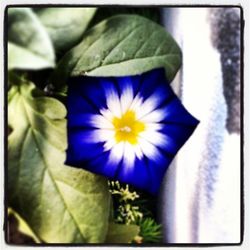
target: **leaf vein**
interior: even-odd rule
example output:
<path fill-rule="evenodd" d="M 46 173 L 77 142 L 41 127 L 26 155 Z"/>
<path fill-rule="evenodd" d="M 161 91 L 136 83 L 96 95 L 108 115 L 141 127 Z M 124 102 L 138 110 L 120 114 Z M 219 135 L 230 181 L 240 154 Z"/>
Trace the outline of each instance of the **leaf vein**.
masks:
<path fill-rule="evenodd" d="M 159 57 L 165 58 L 168 57 L 177 57 L 178 59 L 179 55 L 177 54 L 164 54 L 166 55 L 161 55 L 151 56 L 139 58 L 133 58 L 126 60 L 122 61 L 109 64 L 104 65 L 100 67 L 96 67 L 92 69 L 89 72 L 88 70 L 88 74 L 92 72 L 98 68 L 101 68 L 107 66 L 111 66 L 116 64 L 120 64 L 135 60 L 142 60 L 150 58 L 153 59 L 156 57 L 158 58 Z M 86 72 L 78 71 L 74 71 L 72 74 L 72 75 L 85 74 L 86 74 Z M 169 65 L 170 67 L 174 67 L 166 61 L 165 63 Z"/>
<path fill-rule="evenodd" d="M 135 31 L 143 25 L 141 24 L 138 25 L 133 28 L 134 30 L 133 29 L 132 33 L 130 29 L 128 33 L 126 33 L 126 35 L 114 46 L 104 58 L 102 61 L 102 62 L 99 66 L 105 65 L 105 61 L 112 52 L 113 51 L 118 47 L 124 42 L 132 35 L 136 32 Z"/>
<path fill-rule="evenodd" d="M 157 31 L 158 30 L 154 30 L 146 40 L 145 38 L 145 40 L 141 46 L 134 55 L 133 57 L 134 57 L 135 59 L 138 54 L 142 49 L 142 47 L 143 49 L 152 37 Z"/>
<path fill-rule="evenodd" d="M 34 140 L 36 145 L 37 145 L 38 151 L 40 153 L 42 160 L 51 180 L 55 187 L 59 196 L 63 203 L 65 208 L 66 208 L 76 227 L 79 231 L 84 240 L 85 238 L 85 237 L 73 215 L 70 211 L 64 198 L 63 197 L 63 196 L 53 177 L 53 175 L 50 171 L 49 169 L 49 165 L 46 161 L 39 144 L 37 140 L 35 130 L 32 129 L 32 126 L 29 126 L 33 135 Z M 25 113 L 29 124 L 32 125 L 32 124 L 29 118 L 24 100 L 22 98 Z"/>
<path fill-rule="evenodd" d="M 54 178 L 52 173 L 49 168 L 49 165 L 45 159 L 44 155 L 43 154 L 39 144 L 36 138 L 35 132 L 36 131 L 32 130 L 32 133 L 34 137 L 35 142 L 39 150 L 37 151 L 40 153 L 42 160 L 44 163 L 46 169 L 49 175 L 49 176 L 53 183 L 57 191 L 57 192 L 63 203 L 65 208 L 66 208 L 68 213 L 72 219 L 76 227 L 79 231 L 80 233 L 84 240 L 85 238 L 85 237 L 80 228 L 80 227 L 77 222 L 70 210 L 64 198 L 62 193 L 61 193 L 60 189 L 57 184 Z"/>

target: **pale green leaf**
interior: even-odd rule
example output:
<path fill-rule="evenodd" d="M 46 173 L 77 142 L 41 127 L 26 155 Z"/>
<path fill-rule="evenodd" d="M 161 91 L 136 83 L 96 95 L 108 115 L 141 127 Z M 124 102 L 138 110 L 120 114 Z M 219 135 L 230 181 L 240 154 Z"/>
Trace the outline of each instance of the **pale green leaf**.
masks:
<path fill-rule="evenodd" d="M 42 92 L 38 91 L 32 83 L 24 81 L 19 85 L 16 80 L 9 92 L 8 119 L 8 123 L 13 130 L 8 139 L 8 193 L 9 205 L 24 219 L 35 234 L 42 241 L 52 243 L 81 243 L 86 242 L 91 243 L 104 242 L 108 226 L 110 197 L 106 179 L 102 177 L 83 170 L 64 165 L 65 158 L 66 138 L 66 123 L 64 118 L 66 114 L 65 106 L 56 99 L 44 96 Z"/>
<path fill-rule="evenodd" d="M 96 11 L 96 8 L 60 8 L 34 8 L 35 11 L 46 28 L 54 44 L 56 51 L 60 53 L 67 50 L 71 48 L 79 42 L 83 34 Z"/>
<path fill-rule="evenodd" d="M 105 76 L 112 76 L 135 75 L 149 70 L 154 68 L 163 67 L 165 68 L 167 78 L 171 81 L 179 69 L 181 62 L 181 52 L 177 44 L 167 31 L 159 25 L 143 17 L 135 15 L 118 15 L 103 21 L 85 33 L 84 37 L 81 43 L 68 52 L 61 61 L 52 78 L 52 82 L 56 87 L 56 89 L 63 89 L 68 77 L 80 75 Z"/>
<path fill-rule="evenodd" d="M 8 13 L 8 69 L 36 69 L 51 68 L 55 66 L 55 58 L 53 46 L 48 34 L 43 26 L 35 14 L 28 8 L 9 8 Z"/>
<path fill-rule="evenodd" d="M 136 225 L 130 225 L 120 224 L 110 223 L 109 226 L 107 235 L 105 243 L 130 243 L 139 233 L 139 227 Z"/>
<path fill-rule="evenodd" d="M 9 70 L 17 68 L 18 69 L 38 69 L 47 68 L 48 66 L 48 62 L 45 58 L 38 56 L 32 52 L 20 46 L 13 44 L 15 43 L 8 42 L 8 68 Z"/>

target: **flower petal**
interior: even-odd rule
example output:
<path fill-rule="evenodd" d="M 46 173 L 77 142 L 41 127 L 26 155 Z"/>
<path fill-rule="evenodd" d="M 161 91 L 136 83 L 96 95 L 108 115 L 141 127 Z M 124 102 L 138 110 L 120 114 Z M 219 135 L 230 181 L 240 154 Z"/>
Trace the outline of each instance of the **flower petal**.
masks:
<path fill-rule="evenodd" d="M 85 163 L 85 168 L 97 174 L 106 176 L 107 177 L 112 179 L 113 178 L 114 178 L 117 171 L 117 169 L 119 166 L 118 164 L 109 161 L 110 156 L 110 152 L 105 152 L 86 164 Z"/>
<path fill-rule="evenodd" d="M 165 121 L 166 114 L 166 110 L 164 109 L 157 109 L 153 111 L 139 119 L 141 121 L 147 124 L 148 123 L 158 123 L 164 121 Z"/>
<path fill-rule="evenodd" d="M 145 73 L 141 75 L 141 85 L 138 92 L 145 101 L 159 86 L 159 85 L 163 85 L 163 84 L 167 86 L 169 85 L 167 80 L 166 79 L 165 74 L 165 70 L 162 68 L 158 69 L 156 69 L 151 71 L 145 72 Z"/>
<path fill-rule="evenodd" d="M 183 106 L 167 82 L 164 69 L 156 69 L 136 76 L 114 77 L 88 77 L 84 76 L 71 78 L 69 86 L 67 107 L 68 113 L 68 146 L 66 163 L 70 165 L 80 167 L 109 178 L 130 184 L 154 194 L 158 192 L 166 170 L 177 152 L 193 132 L 198 122 Z"/>
<path fill-rule="evenodd" d="M 123 159 L 124 151 L 125 150 L 124 147 L 125 147 L 124 142 L 121 142 L 117 144 L 112 147 L 110 151 L 109 159 L 108 163 L 113 164 L 119 164 L 122 159 Z"/>
<path fill-rule="evenodd" d="M 104 129 L 113 129 L 114 127 L 111 121 L 104 116 L 103 115 L 95 114 L 91 116 L 88 121 L 85 122 L 87 122 L 91 125 L 90 126 L 97 128 Z"/>
<path fill-rule="evenodd" d="M 136 158 L 135 157 L 134 165 L 135 167 L 127 169 L 124 165 L 122 165 L 119 167 L 119 171 L 117 175 L 117 179 L 118 179 L 122 182 L 130 184 L 139 188 L 143 190 L 147 190 L 148 191 L 150 187 L 149 186 L 151 177 L 149 174 L 148 167 L 147 169 L 146 162 L 147 162 L 145 158 L 140 159 Z"/>
<path fill-rule="evenodd" d="M 90 159 L 104 152 L 103 147 L 103 143 L 99 142 L 97 142 L 92 138 L 94 138 L 93 131 L 91 130 L 86 131 L 86 130 L 77 129 L 75 130 L 71 129 L 70 133 L 68 136 L 68 145 L 69 145 L 68 149 L 69 151 L 68 155 L 73 154 L 73 159 L 74 157 L 78 160 L 77 161 L 81 160 L 82 161 Z"/>
<path fill-rule="evenodd" d="M 124 151 L 123 160 L 124 168 L 128 170 L 129 170 L 129 169 L 134 167 L 135 159 L 135 152 L 132 145 L 130 143 L 126 142 L 124 144 Z"/>
<path fill-rule="evenodd" d="M 156 161 L 158 161 L 162 157 L 160 152 L 157 148 L 155 145 L 154 147 L 154 145 L 143 138 L 141 137 L 138 138 L 138 139 L 140 146 L 141 149 L 144 155 L 151 160 Z"/>
<path fill-rule="evenodd" d="M 168 158 L 167 156 L 163 156 L 165 157 L 162 157 L 160 162 L 150 161 L 147 162 L 147 167 L 150 174 L 149 192 L 153 194 L 157 194 L 159 190 L 163 179 L 166 171 L 170 164 L 173 158 Z"/>
<path fill-rule="evenodd" d="M 138 119 L 140 119 L 151 112 L 158 108 L 162 103 L 167 102 L 173 98 L 175 97 L 172 91 L 168 91 L 168 87 L 167 89 L 166 86 L 160 86 L 160 87 L 156 89 L 154 93 L 151 95 L 140 105 L 139 110 L 138 109 L 136 110 L 139 114 Z"/>
<path fill-rule="evenodd" d="M 164 107 L 165 112 L 164 121 L 165 123 L 182 124 L 185 126 L 192 126 L 195 128 L 199 122 L 196 118 L 195 118 L 187 111 L 178 98 L 174 98 L 166 107 Z"/>
<path fill-rule="evenodd" d="M 97 113 L 100 108 L 106 108 L 106 100 L 105 95 L 102 88 L 101 87 L 99 78 L 91 77 L 84 77 L 84 85 L 82 82 L 83 76 L 78 76 L 80 77 L 71 77 L 70 82 L 68 90 L 68 99 L 71 98 L 73 99 L 77 93 L 81 96 L 90 104 L 95 108 L 95 109 Z M 83 107 L 85 106 L 81 105 L 79 105 Z M 67 106 L 70 108 L 70 105 Z"/>
<path fill-rule="evenodd" d="M 117 90 L 113 84 L 109 84 L 108 82 L 102 81 L 102 82 L 106 84 L 102 86 L 104 88 L 106 99 L 106 103 L 109 110 L 113 115 L 117 117 L 121 117 L 122 112 L 121 109 L 121 105 L 118 92 L 117 91 Z"/>
<path fill-rule="evenodd" d="M 126 113 L 126 112 L 130 107 L 133 101 L 134 96 L 133 95 L 133 91 L 132 87 L 129 87 L 129 86 L 125 88 L 124 89 L 121 95 L 120 102 L 121 106 L 121 110 L 122 114 Z"/>

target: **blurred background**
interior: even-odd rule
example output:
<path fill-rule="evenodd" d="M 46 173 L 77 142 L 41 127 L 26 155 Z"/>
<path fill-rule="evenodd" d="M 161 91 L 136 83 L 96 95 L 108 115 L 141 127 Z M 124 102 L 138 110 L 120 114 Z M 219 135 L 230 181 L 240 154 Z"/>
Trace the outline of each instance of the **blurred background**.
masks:
<path fill-rule="evenodd" d="M 241 108 L 241 63 L 241 14 L 239 8 L 165 8 L 162 12 L 163 22 L 166 28 L 173 36 L 181 47 L 183 54 L 183 65 L 172 85 L 185 106 L 200 122 L 196 131 L 180 151 L 167 172 L 162 190 L 160 205 L 161 220 L 164 225 L 164 241 L 170 243 L 240 243 L 241 213 L 240 209 L 241 199 L 241 148 L 241 120 L 240 116 Z"/>

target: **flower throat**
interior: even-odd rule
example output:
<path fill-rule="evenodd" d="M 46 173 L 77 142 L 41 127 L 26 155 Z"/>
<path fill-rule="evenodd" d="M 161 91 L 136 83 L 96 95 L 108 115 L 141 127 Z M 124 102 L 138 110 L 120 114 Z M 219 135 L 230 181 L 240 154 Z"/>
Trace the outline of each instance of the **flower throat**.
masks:
<path fill-rule="evenodd" d="M 115 130 L 115 138 L 117 143 L 121 142 L 122 141 L 126 141 L 133 145 L 137 144 L 138 143 L 138 139 L 139 133 L 143 132 L 145 129 L 145 124 L 142 122 L 136 119 L 136 116 L 134 111 L 129 110 L 125 113 L 119 118 L 118 117 L 114 117 L 112 122 L 114 126 Z"/>

